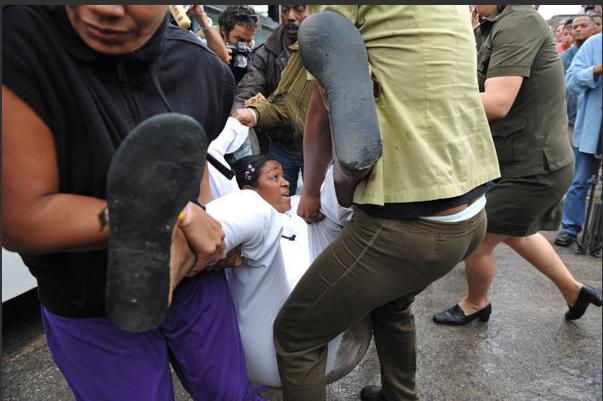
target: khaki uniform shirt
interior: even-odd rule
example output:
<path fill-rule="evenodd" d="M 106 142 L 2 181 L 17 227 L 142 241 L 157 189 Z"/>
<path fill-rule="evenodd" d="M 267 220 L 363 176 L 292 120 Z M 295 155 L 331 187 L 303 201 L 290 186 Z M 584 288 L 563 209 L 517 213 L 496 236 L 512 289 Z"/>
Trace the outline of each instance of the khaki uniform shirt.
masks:
<path fill-rule="evenodd" d="M 476 40 L 478 48 L 478 78 L 481 92 L 484 90 L 484 81 L 489 78 L 505 76 L 520 76 L 524 78 L 518 94 L 507 116 L 501 119 L 491 121 L 490 125 L 496 148 L 503 177 L 529 176 L 554 171 L 571 163 L 574 158 L 567 134 L 568 121 L 566 108 L 564 75 L 562 62 L 555 48 L 554 38 L 544 18 L 530 5 L 520 6 L 508 6 L 484 20 L 476 30 Z"/>
<path fill-rule="evenodd" d="M 328 10 L 340 13 L 354 23 L 364 39 L 374 74 L 381 86 L 381 94 L 376 100 L 377 114 L 383 145 L 383 156 L 373 168 L 369 176 L 358 185 L 354 197 L 354 203 L 379 205 L 444 199 L 463 195 L 481 184 L 499 177 L 499 170 L 494 146 L 479 94 L 476 73 L 475 40 L 471 26 L 468 6 L 391 5 L 381 6 L 345 5 L 314 7 L 313 12 Z"/>

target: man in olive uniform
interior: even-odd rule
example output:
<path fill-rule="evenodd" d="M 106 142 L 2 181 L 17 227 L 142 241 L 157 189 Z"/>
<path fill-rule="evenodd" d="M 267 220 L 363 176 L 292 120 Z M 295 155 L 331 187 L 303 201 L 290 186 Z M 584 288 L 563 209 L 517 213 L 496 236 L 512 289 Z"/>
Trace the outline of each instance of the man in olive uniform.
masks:
<path fill-rule="evenodd" d="M 236 110 L 233 116 L 243 124 L 251 128 L 258 128 L 262 130 L 270 131 L 284 127 L 289 131 L 289 141 L 293 143 L 295 147 L 301 150 L 303 145 L 303 135 L 306 115 L 309 101 L 316 82 L 307 79 L 308 73 L 304 67 L 300 57 L 298 45 L 295 44 L 289 47 L 293 55 L 283 71 L 282 76 L 277 88 L 269 98 L 264 100 L 259 100 L 243 108 Z"/>

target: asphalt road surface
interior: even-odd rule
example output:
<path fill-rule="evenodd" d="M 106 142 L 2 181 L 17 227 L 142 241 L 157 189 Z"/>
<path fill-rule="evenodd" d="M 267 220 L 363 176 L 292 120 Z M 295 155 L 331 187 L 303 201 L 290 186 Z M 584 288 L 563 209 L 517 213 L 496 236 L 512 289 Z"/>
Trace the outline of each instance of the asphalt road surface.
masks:
<path fill-rule="evenodd" d="M 417 382 L 421 401 L 602 401 L 602 310 L 591 306 L 583 318 L 574 322 L 566 322 L 563 317 L 567 305 L 553 284 L 504 245 L 495 251 L 498 258 L 498 273 L 490 294 L 493 312 L 489 323 L 473 322 L 465 327 L 446 327 L 435 325 L 431 320 L 432 314 L 453 305 L 465 293 L 464 265 L 460 265 L 417 297 L 414 308 L 416 318 L 418 351 Z M 46 345 L 39 316 L 39 305 L 33 293 L 29 293 L 3 305 L 2 374 L 2 401 L 53 401 L 74 400 L 69 388 L 54 364 Z M 358 400 L 359 389 L 368 384 L 379 384 L 379 365 L 373 344 L 362 362 L 346 377 L 328 387 L 328 401 Z M 578 280 L 601 290 L 602 270 L 601 259 L 588 256 L 574 255 L 573 248 L 557 248 L 562 258 Z M 183 401 L 191 399 L 175 378 L 176 400 Z M 279 401 L 283 398 L 278 390 L 269 390 L 264 393 L 268 401 Z M 551 242 L 555 233 L 544 233 Z"/>

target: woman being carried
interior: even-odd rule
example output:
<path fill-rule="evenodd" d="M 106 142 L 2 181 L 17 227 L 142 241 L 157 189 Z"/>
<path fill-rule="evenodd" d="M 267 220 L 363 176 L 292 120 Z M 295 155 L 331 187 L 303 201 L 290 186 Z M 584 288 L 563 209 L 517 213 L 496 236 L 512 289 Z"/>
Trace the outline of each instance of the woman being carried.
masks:
<path fill-rule="evenodd" d="M 248 373 L 252 382 L 275 387 L 280 386 L 273 336 L 273 322 L 281 307 L 311 262 L 335 237 L 345 221 L 351 217 L 351 210 L 339 206 L 335 199 L 332 175 L 327 175 L 322 189 L 323 209 L 327 217 L 322 222 L 310 225 L 306 235 L 306 223 L 294 213 L 288 213 L 298 201 L 298 197 L 289 198 L 289 183 L 284 178 L 280 163 L 266 155 L 246 156 L 235 163 L 234 170 L 241 190 L 230 193 L 207 204 L 207 212 L 220 222 L 225 234 L 225 253 L 240 245 L 243 267 L 227 271 L 246 357 Z M 330 342 L 326 371 L 329 381 L 334 381 L 344 376 L 360 362 L 368 347 L 372 332 L 369 321 L 365 319 Z"/>

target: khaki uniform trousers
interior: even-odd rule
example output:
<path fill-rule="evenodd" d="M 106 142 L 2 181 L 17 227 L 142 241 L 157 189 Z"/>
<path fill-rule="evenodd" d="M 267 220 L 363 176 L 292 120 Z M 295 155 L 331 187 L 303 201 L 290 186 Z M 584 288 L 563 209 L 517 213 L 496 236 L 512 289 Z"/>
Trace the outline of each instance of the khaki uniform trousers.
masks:
<path fill-rule="evenodd" d="M 357 208 L 352 223 L 344 228 L 339 237 L 322 252 L 302 278 L 282 308 L 274 324 L 274 339 L 285 401 L 324 401 L 326 397 L 325 371 L 328 341 L 370 314 L 374 329 L 374 338 L 381 366 L 381 379 L 386 398 L 392 401 L 417 400 L 415 383 L 416 361 L 415 325 L 411 305 L 416 295 L 433 282 L 443 276 L 475 250 L 484 238 L 486 227 L 486 216 L 484 211 L 465 221 L 456 223 L 444 223 L 419 219 L 403 220 L 374 218 Z"/>

